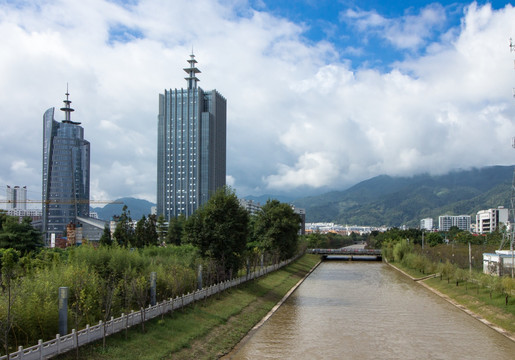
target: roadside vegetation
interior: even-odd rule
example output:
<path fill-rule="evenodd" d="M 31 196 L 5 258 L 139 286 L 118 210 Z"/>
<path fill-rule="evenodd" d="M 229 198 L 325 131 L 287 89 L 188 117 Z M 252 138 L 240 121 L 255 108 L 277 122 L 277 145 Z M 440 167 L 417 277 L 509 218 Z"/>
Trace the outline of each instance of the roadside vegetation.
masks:
<path fill-rule="evenodd" d="M 482 260 L 482 252 L 494 252 L 496 246 L 487 243 L 470 245 L 471 254 L 469 263 L 469 245 L 455 240 L 447 244 L 439 243 L 422 246 L 411 233 L 412 237 L 402 236 L 407 234 L 395 229 L 390 233 L 385 231 L 380 240 L 384 258 L 389 262 L 405 271 L 415 278 L 421 278 L 433 274 L 432 278 L 424 280 L 426 284 L 443 293 L 493 323 L 515 335 L 515 279 L 511 277 L 511 273 L 503 276 L 494 276 L 483 273 Z"/>
<path fill-rule="evenodd" d="M 185 308 L 166 315 L 161 319 L 155 319 L 147 323 L 144 334 L 137 328 L 130 329 L 126 338 L 124 334 L 119 333 L 109 337 L 105 349 L 99 341 L 81 348 L 79 359 L 216 359 L 229 352 L 252 327 L 263 318 L 290 289 L 311 270 L 320 259 L 316 255 L 305 255 L 297 261 L 275 272 L 228 290 L 221 294 L 196 303 Z M 56 358 L 65 360 L 74 358 L 74 354 L 69 353 Z"/>
<path fill-rule="evenodd" d="M 288 205 L 274 200 L 268 201 L 261 212 L 252 217 L 239 204 L 237 197 L 230 188 L 222 188 L 189 219 L 180 217 L 167 222 L 154 216 L 142 217 L 134 229 L 131 224 L 130 212 L 125 206 L 112 236 L 106 229 L 98 247 L 84 240 L 81 246 L 71 246 L 65 249 L 50 249 L 42 247 L 41 233 L 34 231 L 26 219 L 20 225 L 16 219 L 0 212 L 0 340 L 3 352 L 15 350 L 19 346 L 32 346 L 40 339 L 46 341 L 58 334 L 58 287 L 68 287 L 68 331 L 84 328 L 88 324 L 94 324 L 150 305 L 150 273 L 156 272 L 156 301 L 169 299 L 236 276 L 259 266 L 272 264 L 291 257 L 304 248 L 298 237 L 300 219 Z M 201 266 L 202 276 L 197 276 Z"/>

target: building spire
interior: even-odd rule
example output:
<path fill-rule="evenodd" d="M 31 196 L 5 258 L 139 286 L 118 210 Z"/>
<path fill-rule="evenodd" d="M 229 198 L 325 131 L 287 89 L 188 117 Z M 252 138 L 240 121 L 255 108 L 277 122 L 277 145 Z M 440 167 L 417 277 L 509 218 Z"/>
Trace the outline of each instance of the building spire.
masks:
<path fill-rule="evenodd" d="M 190 67 L 188 68 L 184 68 L 184 70 L 188 75 L 188 76 L 184 78 L 187 80 L 188 85 L 188 89 L 193 89 L 197 87 L 197 82 L 200 81 L 196 76 L 196 74 L 201 72 L 196 66 L 197 61 L 195 60 L 195 56 L 193 53 L 193 49 L 189 60 L 187 60 L 190 65 Z"/>
<path fill-rule="evenodd" d="M 68 82 L 67 85 L 67 90 L 65 94 L 66 96 L 66 100 L 63 100 L 65 106 L 59 109 L 64 112 L 65 112 L 65 120 L 62 122 L 76 124 L 81 124 L 79 123 L 75 123 L 71 121 L 71 112 L 75 111 L 74 110 L 70 105 L 71 105 L 71 100 L 70 102 L 69 97 Z"/>

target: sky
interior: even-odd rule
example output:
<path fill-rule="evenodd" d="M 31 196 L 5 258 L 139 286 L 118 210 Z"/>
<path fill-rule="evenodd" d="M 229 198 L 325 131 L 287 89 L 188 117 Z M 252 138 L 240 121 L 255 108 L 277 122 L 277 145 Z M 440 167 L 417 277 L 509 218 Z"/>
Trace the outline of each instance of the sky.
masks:
<path fill-rule="evenodd" d="M 408 176 L 424 173 L 443 174 L 453 170 L 494 165 L 514 165 L 515 151 L 510 144 L 515 133 L 515 52 L 510 52 L 510 37 L 515 37 L 515 9 L 509 2 L 470 2 L 315 0 L 0 0 L 0 199 L 5 199 L 5 186 L 28 186 L 28 199 L 41 200 L 43 112 L 56 106 L 56 120 L 64 120 L 63 106 L 67 85 L 74 110 L 71 120 L 81 122 L 91 146 L 91 199 L 101 202 L 128 196 L 156 201 L 158 95 L 165 90 L 186 87 L 184 68 L 193 50 L 198 62 L 200 84 L 204 90 L 217 89 L 227 100 L 227 183 L 241 196 L 271 194 L 299 197 L 344 189 L 377 175 Z"/>

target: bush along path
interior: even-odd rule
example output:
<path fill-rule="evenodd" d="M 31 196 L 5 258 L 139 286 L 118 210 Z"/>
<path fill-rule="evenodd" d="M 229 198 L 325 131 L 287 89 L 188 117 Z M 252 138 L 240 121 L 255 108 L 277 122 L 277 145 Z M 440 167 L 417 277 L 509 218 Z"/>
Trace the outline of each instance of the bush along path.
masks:
<path fill-rule="evenodd" d="M 119 333 L 108 338 L 105 351 L 101 341 L 80 348 L 79 359 L 216 359 L 229 352 L 282 298 L 286 293 L 318 263 L 319 257 L 312 255 L 305 255 L 296 261 L 272 273 L 195 303 L 183 309 L 172 312 L 150 321 L 146 324 L 144 333 L 137 327 L 130 329 L 127 334 Z M 75 353 L 60 355 L 57 359 L 75 359 Z"/>

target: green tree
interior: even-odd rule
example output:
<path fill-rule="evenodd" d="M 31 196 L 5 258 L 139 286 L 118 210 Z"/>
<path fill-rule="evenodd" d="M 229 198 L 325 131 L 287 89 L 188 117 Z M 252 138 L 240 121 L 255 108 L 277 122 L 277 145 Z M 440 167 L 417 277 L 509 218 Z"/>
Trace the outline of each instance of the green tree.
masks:
<path fill-rule="evenodd" d="M 166 243 L 171 244 L 177 245 L 177 246 L 181 245 L 186 220 L 185 215 L 181 214 L 178 216 L 170 219 L 167 233 L 166 238 Z"/>
<path fill-rule="evenodd" d="M 216 192 L 203 207 L 199 209 L 186 221 L 185 226 L 186 241 L 198 247 L 202 256 L 214 259 L 218 265 L 221 273 L 226 276 L 231 273 L 236 273 L 242 262 L 242 256 L 246 248 L 247 239 L 249 234 L 249 214 L 240 204 L 233 190 L 228 187 L 223 187 Z"/>
<path fill-rule="evenodd" d="M 44 245 L 41 232 L 32 227 L 32 220 L 28 217 L 23 218 L 22 223 L 19 222 L 17 217 L 9 216 L 3 214 L 1 215 L 0 232 L 0 248 L 12 248 L 18 250 L 22 255 L 31 252 L 41 249 Z"/>
<path fill-rule="evenodd" d="M 166 224 L 166 220 L 163 214 L 161 214 L 157 219 L 157 231 L 159 243 L 162 244 L 166 242 L 166 240 L 168 232 L 168 225 Z"/>
<path fill-rule="evenodd" d="M 140 248 L 144 247 L 146 243 L 145 238 L 146 234 L 145 233 L 145 224 L 147 220 L 145 216 L 143 215 L 141 219 L 137 222 L 134 235 L 134 241 L 131 245 L 135 247 Z"/>
<path fill-rule="evenodd" d="M 430 232 L 425 238 L 425 240 L 429 246 L 433 247 L 439 244 L 443 243 L 443 238 L 440 233 L 436 232 Z"/>
<path fill-rule="evenodd" d="M 298 242 L 298 232 L 300 228 L 301 219 L 299 215 L 295 213 L 290 205 L 282 203 L 277 200 L 268 200 L 266 204 L 262 206 L 262 211 L 258 213 L 256 220 L 254 231 L 258 240 L 262 245 L 265 250 L 278 253 L 281 259 L 287 259 L 293 256 L 297 250 Z"/>
<path fill-rule="evenodd" d="M 104 228 L 103 233 L 99 241 L 100 245 L 109 246 L 113 245 L 112 244 L 112 239 L 110 229 L 108 224 L 106 224 Z"/>
<path fill-rule="evenodd" d="M 132 224 L 132 220 L 130 216 L 130 212 L 127 207 L 128 206 L 124 205 L 121 216 L 119 218 L 113 235 L 118 244 L 127 247 L 134 242 L 134 230 Z"/>
<path fill-rule="evenodd" d="M 14 298 L 13 293 L 13 284 L 19 268 L 18 262 L 20 254 L 19 252 L 13 249 L 1 249 L 0 255 L 1 273 L 1 283 L 3 290 L 6 294 L 7 303 L 5 307 L 7 311 L 5 324 L 3 321 L 2 327 L 4 348 L 7 355 L 7 359 L 9 359 L 9 333 L 12 327 L 13 322 L 12 317 L 12 307 Z"/>
<path fill-rule="evenodd" d="M 156 215 L 149 215 L 146 222 L 145 223 L 144 229 L 145 235 L 145 244 L 151 246 L 159 245 L 159 239 L 157 229 L 157 219 Z"/>
<path fill-rule="evenodd" d="M 504 276 L 501 281 L 503 292 L 505 296 L 505 305 L 508 306 L 509 298 L 511 296 L 512 292 L 515 288 L 515 279 L 508 276 Z"/>

